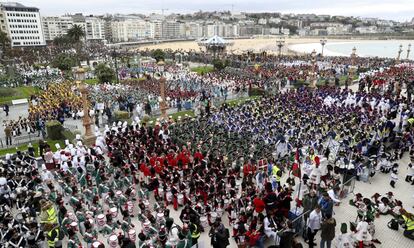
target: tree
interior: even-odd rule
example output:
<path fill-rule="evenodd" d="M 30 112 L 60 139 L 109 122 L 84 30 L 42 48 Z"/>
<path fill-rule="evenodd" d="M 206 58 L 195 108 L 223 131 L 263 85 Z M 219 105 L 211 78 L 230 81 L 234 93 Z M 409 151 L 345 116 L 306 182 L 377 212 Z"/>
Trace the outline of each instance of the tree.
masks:
<path fill-rule="evenodd" d="M 0 31 L 0 51 L 1 49 L 0 55 L 0 59 L 4 57 L 9 52 L 10 48 L 10 40 L 7 34 L 1 30 Z"/>
<path fill-rule="evenodd" d="M 59 69 L 63 71 L 68 71 L 72 69 L 76 64 L 76 60 L 68 54 L 62 53 L 56 56 L 52 62 L 52 66 Z"/>
<path fill-rule="evenodd" d="M 215 69 L 221 71 L 219 70 L 223 70 L 226 66 L 226 62 L 225 64 L 222 60 L 218 59 L 214 59 L 212 62 Z"/>
<path fill-rule="evenodd" d="M 107 64 L 100 63 L 102 64 L 98 64 L 95 69 L 95 74 L 99 81 L 99 82 L 103 83 L 112 82 L 115 78 L 115 71 L 111 68 L 106 65 Z"/>
<path fill-rule="evenodd" d="M 157 49 L 153 51 L 152 56 L 155 60 L 156 59 L 157 62 L 162 61 L 166 60 L 165 59 L 165 53 L 164 51 L 160 49 Z"/>
<path fill-rule="evenodd" d="M 82 37 L 85 37 L 85 33 L 83 29 L 80 25 L 75 24 L 68 30 L 67 35 L 70 40 L 74 43 L 76 43 L 80 42 Z"/>
<path fill-rule="evenodd" d="M 70 42 L 71 43 L 68 36 L 66 35 L 62 35 L 64 36 L 58 36 L 53 39 L 53 45 L 59 47 L 65 47 L 69 46 Z"/>

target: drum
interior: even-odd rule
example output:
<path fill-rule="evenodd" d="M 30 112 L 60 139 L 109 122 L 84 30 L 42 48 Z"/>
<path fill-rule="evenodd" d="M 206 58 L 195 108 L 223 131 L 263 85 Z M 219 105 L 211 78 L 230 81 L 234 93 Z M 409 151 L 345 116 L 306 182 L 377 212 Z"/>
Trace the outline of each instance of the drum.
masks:
<path fill-rule="evenodd" d="M 76 215 L 74 213 L 70 212 L 68 214 L 68 218 L 73 221 L 75 221 L 73 222 L 77 221 Z"/>
<path fill-rule="evenodd" d="M 106 219 L 104 214 L 101 214 L 97 215 L 97 220 L 98 226 L 103 227 L 106 223 Z"/>
<path fill-rule="evenodd" d="M 128 201 L 127 204 L 127 209 L 129 214 L 132 215 L 133 214 L 134 206 L 132 201 Z"/>
<path fill-rule="evenodd" d="M 110 235 L 109 238 L 108 243 L 111 248 L 116 248 L 118 245 L 118 237 L 114 234 Z"/>
<path fill-rule="evenodd" d="M 223 214 L 224 210 L 221 208 L 219 208 L 215 211 L 217 212 L 217 216 L 221 218 Z"/>
<path fill-rule="evenodd" d="M 210 215 L 210 222 L 213 223 L 215 222 L 218 216 L 216 212 L 211 212 Z"/>
<path fill-rule="evenodd" d="M 160 197 L 163 197 L 164 195 L 164 190 L 161 186 L 159 189 L 158 187 L 158 193 Z"/>
<path fill-rule="evenodd" d="M 224 201 L 224 209 L 227 209 L 229 205 L 229 201 L 230 200 L 226 199 Z"/>
<path fill-rule="evenodd" d="M 96 242 L 93 242 L 92 247 L 94 248 L 98 248 L 102 243 L 98 241 L 94 241 Z"/>
<path fill-rule="evenodd" d="M 78 229 L 78 223 L 74 221 L 70 223 L 70 228 L 75 231 L 79 230 Z"/>
<path fill-rule="evenodd" d="M 167 202 L 172 202 L 173 198 L 173 196 L 171 192 L 167 192 L 166 197 L 167 198 Z"/>
<path fill-rule="evenodd" d="M 146 209 L 149 209 L 150 203 L 148 200 L 146 200 L 143 202 Z"/>
<path fill-rule="evenodd" d="M 184 205 L 184 195 L 180 193 L 177 195 L 177 200 L 179 205 L 182 206 Z"/>
<path fill-rule="evenodd" d="M 208 227 L 208 221 L 206 216 L 202 216 L 201 215 L 200 220 L 201 225 L 204 229 Z"/>
<path fill-rule="evenodd" d="M 134 229 L 130 229 L 128 232 L 128 236 L 131 241 L 135 242 L 136 240 L 136 231 Z"/>
<path fill-rule="evenodd" d="M 158 212 L 156 215 L 157 224 L 158 223 L 165 221 L 164 220 L 164 213 L 162 212 Z"/>
<path fill-rule="evenodd" d="M 116 218 L 118 213 L 117 210 L 117 208 L 115 207 L 111 208 L 110 207 L 110 211 L 109 209 L 111 215 L 112 215 L 113 218 Z"/>

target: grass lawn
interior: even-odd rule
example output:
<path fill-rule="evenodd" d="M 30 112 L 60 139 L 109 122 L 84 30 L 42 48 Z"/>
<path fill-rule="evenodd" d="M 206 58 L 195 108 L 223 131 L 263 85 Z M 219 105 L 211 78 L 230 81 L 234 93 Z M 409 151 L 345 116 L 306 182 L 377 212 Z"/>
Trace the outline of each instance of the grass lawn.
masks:
<path fill-rule="evenodd" d="M 14 100 L 26 98 L 29 99 L 31 95 L 38 93 L 40 89 L 30 86 L 20 86 L 22 87 L 10 88 L 0 88 L 0 104 L 4 104 L 6 103 L 11 104 L 11 101 Z"/>
<path fill-rule="evenodd" d="M 16 151 L 27 151 L 28 145 L 29 144 L 26 144 L 15 147 L 3 149 L 0 150 L 0 156 L 3 156 L 7 154 L 7 153 L 12 154 L 16 153 Z M 46 141 L 50 146 L 52 150 L 52 151 L 56 151 L 56 149 L 55 144 L 58 143 L 63 148 L 65 147 L 64 142 L 65 141 L 59 140 L 46 140 Z M 38 146 L 38 142 L 37 141 L 33 141 L 35 142 L 32 142 L 33 147 L 35 150 L 35 156 L 39 156 Z"/>
<path fill-rule="evenodd" d="M 191 71 L 198 73 L 199 75 L 203 75 L 207 73 L 212 72 L 215 70 L 213 66 L 199 66 L 201 67 L 196 67 L 191 69 Z"/>
<path fill-rule="evenodd" d="M 90 79 L 85 79 L 84 82 L 89 85 L 95 85 L 99 83 L 98 79 L 97 78 L 94 78 Z"/>
<path fill-rule="evenodd" d="M 230 106 L 234 106 L 244 104 L 246 101 L 258 99 L 262 96 L 251 96 L 249 97 L 244 97 L 236 99 L 228 100 L 225 102 Z"/>

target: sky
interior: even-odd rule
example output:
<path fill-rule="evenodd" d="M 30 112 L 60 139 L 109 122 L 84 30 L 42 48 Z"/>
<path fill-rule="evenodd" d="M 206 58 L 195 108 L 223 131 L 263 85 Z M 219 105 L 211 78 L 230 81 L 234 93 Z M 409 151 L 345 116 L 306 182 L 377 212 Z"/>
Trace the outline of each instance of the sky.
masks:
<path fill-rule="evenodd" d="M 165 13 L 188 13 L 195 12 L 199 10 L 208 11 L 215 11 L 233 10 L 236 12 L 263 12 L 300 13 L 306 13 L 369 17 L 375 17 L 383 19 L 390 19 L 400 21 L 410 21 L 414 16 L 414 0 L 306 0 L 11 0 L 16 1 L 28 6 L 38 7 L 42 16 L 61 15 L 68 13 L 101 14 L 109 13 L 113 14 L 118 13 L 124 14 L 137 13 L 147 14 L 152 13 L 162 13 L 163 8 Z"/>

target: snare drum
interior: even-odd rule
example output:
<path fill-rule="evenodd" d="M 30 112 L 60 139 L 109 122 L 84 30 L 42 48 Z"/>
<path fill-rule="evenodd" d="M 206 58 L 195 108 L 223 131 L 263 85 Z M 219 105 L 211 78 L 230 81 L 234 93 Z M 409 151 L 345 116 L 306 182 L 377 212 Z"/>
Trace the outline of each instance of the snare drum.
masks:
<path fill-rule="evenodd" d="M 218 216 L 216 212 L 211 212 L 210 215 L 210 222 L 213 223 L 215 222 Z"/>
<path fill-rule="evenodd" d="M 68 218 L 73 221 L 76 222 L 77 220 L 76 215 L 74 213 L 70 212 L 68 214 Z"/>
<path fill-rule="evenodd" d="M 160 223 L 164 221 L 164 213 L 162 212 L 158 212 L 156 216 L 156 219 L 158 223 Z"/>
<path fill-rule="evenodd" d="M 109 237 L 108 243 L 111 248 L 115 248 L 118 247 L 118 237 L 114 234 L 113 234 L 110 236 Z"/>
<path fill-rule="evenodd" d="M 201 216 L 200 219 L 201 226 L 204 228 L 207 228 L 208 226 L 208 221 L 206 216 Z"/>
<path fill-rule="evenodd" d="M 227 209 L 229 204 L 229 200 L 227 199 L 225 199 L 224 202 L 224 209 Z"/>
<path fill-rule="evenodd" d="M 92 247 L 94 248 L 98 248 L 102 243 L 98 241 L 94 241 L 96 242 L 93 242 Z"/>
<path fill-rule="evenodd" d="M 104 214 L 101 214 L 97 215 L 97 220 L 98 226 L 103 227 L 106 223 L 106 219 Z"/>
<path fill-rule="evenodd" d="M 217 216 L 221 218 L 223 214 L 223 212 L 224 212 L 222 208 L 219 208 L 215 211 L 217 211 Z"/>
<path fill-rule="evenodd" d="M 70 228 L 75 231 L 79 230 L 78 229 L 78 223 L 74 221 L 70 223 Z"/>
<path fill-rule="evenodd" d="M 118 213 L 117 210 L 117 208 L 115 207 L 111 208 L 110 207 L 110 211 L 109 209 L 111 215 L 112 215 L 113 218 L 116 218 Z"/>
<path fill-rule="evenodd" d="M 172 202 L 173 198 L 173 196 L 171 192 L 167 192 L 166 197 L 167 198 L 167 202 Z"/>
<path fill-rule="evenodd" d="M 116 197 L 118 198 L 122 195 L 122 191 L 116 191 Z"/>
<path fill-rule="evenodd" d="M 177 200 L 179 205 L 182 206 L 184 205 L 184 195 L 180 193 L 177 195 Z"/>
<path fill-rule="evenodd" d="M 134 229 L 130 229 L 128 232 L 128 236 L 131 241 L 135 242 L 136 240 L 136 231 Z"/>
<path fill-rule="evenodd" d="M 158 195 L 161 197 L 165 196 L 164 195 L 164 189 L 161 187 L 159 187 L 158 190 Z"/>

